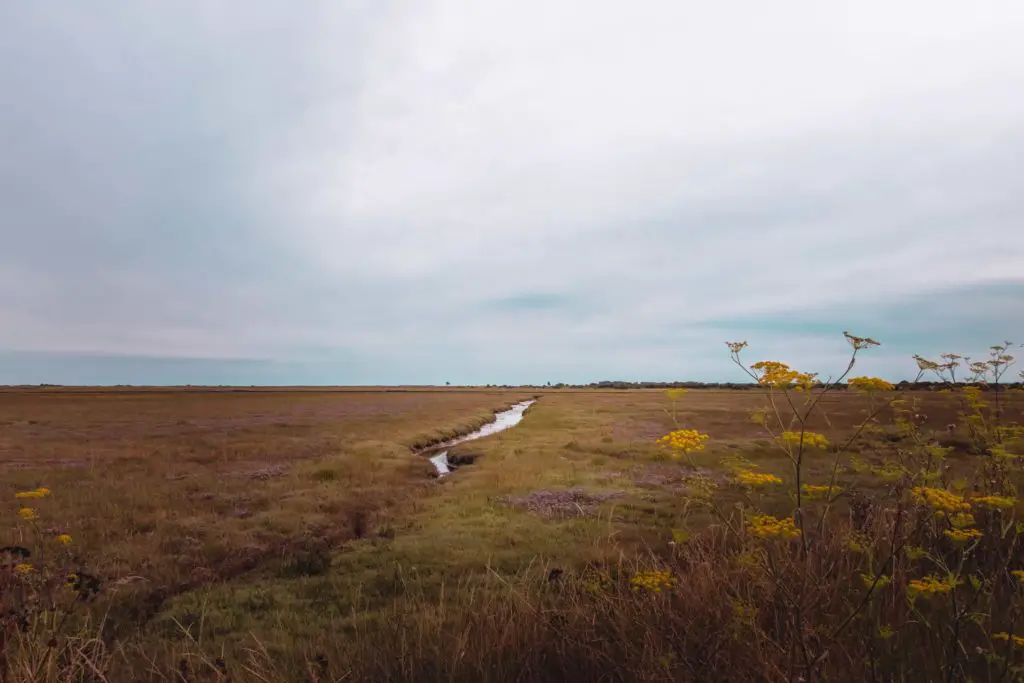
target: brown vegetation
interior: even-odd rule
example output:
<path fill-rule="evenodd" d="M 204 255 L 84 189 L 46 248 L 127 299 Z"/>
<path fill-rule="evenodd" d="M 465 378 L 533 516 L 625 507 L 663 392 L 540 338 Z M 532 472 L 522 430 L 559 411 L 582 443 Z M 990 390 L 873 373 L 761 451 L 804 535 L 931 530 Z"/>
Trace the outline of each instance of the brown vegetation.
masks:
<path fill-rule="evenodd" d="M 54 494 L 38 504 L 41 526 L 74 534 L 74 560 L 104 581 L 100 596 L 76 616 L 74 634 L 103 636 L 96 642 L 68 637 L 58 645 L 67 657 L 85 657 L 104 673 L 90 680 L 701 680 L 797 680 L 784 644 L 793 632 L 783 593 L 795 574 L 774 585 L 737 558 L 735 544 L 705 512 L 694 512 L 680 493 L 693 473 L 719 476 L 722 456 L 742 456 L 769 473 L 787 476 L 789 465 L 748 413 L 764 404 L 757 392 L 693 391 L 678 402 L 675 420 L 712 437 L 690 466 L 667 461 L 652 440 L 674 427 L 663 391 L 546 390 L 518 428 L 452 450 L 464 463 L 455 475 L 437 481 L 415 450 L 477 426 L 494 411 L 526 396 L 512 391 L 362 392 L 36 391 L 0 393 L 0 454 L 3 542 L 19 541 L 13 492 L 46 485 Z M 822 569 L 811 599 L 835 605 L 808 628 L 826 635 L 851 599 L 855 577 L 838 537 L 821 556 Z M 977 468 L 970 441 L 946 430 L 961 410 L 948 394 L 922 393 L 921 426 L 948 435 L 951 468 L 968 473 Z M 850 392 L 824 397 L 824 412 L 807 426 L 840 443 L 860 421 L 867 400 Z M 876 478 L 851 472 L 842 512 L 860 524 L 880 523 L 885 514 L 872 501 L 886 489 Z M 864 664 L 870 649 L 889 645 L 863 637 L 833 650 L 825 668 L 833 680 L 872 680 Z M 856 455 L 869 462 L 899 446 L 901 435 L 879 429 L 859 442 Z M 669 570 L 677 582 L 663 593 L 635 592 L 629 578 L 652 569 Z M 898 670 L 933 680 L 923 635 Z M 1016 393 L 1007 396 L 1006 417 L 1021 422 L 1024 400 Z M 56 674 L 11 669 L 11 680 L 57 680 Z M 788 497 L 766 493 L 762 508 L 786 509 Z M 809 461 L 808 472 L 825 475 L 830 460 Z M 727 487 L 718 495 L 725 506 L 740 495 Z M 81 671 L 62 680 L 87 680 Z"/>

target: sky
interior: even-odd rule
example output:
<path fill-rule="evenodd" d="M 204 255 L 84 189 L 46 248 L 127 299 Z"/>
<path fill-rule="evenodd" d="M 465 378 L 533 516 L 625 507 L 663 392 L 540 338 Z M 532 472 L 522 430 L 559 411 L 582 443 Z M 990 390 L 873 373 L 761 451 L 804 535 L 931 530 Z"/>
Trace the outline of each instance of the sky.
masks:
<path fill-rule="evenodd" d="M 858 364 L 858 373 L 901 379 L 917 372 L 910 355 L 955 351 L 980 357 L 993 342 L 1024 341 L 1024 5 L 1017 0 L 790 1 L 389 1 L 56 0 L 0 4 L 0 384 L 487 384 L 626 380 L 738 380 L 723 341 L 746 339 L 750 361 L 773 358 L 828 377 L 845 366 L 844 329 L 883 342 Z"/>

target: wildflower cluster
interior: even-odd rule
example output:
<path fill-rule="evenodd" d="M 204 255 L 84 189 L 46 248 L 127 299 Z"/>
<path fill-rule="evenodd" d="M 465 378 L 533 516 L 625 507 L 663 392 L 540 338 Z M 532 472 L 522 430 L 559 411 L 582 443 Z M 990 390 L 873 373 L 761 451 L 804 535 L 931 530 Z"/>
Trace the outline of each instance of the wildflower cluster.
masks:
<path fill-rule="evenodd" d="M 864 377 L 859 377 L 851 378 L 846 382 L 850 388 L 865 392 L 880 391 L 889 391 L 894 389 L 894 385 L 886 381 L 879 378 L 862 376 Z"/>
<path fill-rule="evenodd" d="M 970 510 L 971 506 L 964 498 L 946 490 L 928 487 L 914 487 L 911 492 L 914 502 L 931 508 L 939 512 L 948 513 L 965 512 Z"/>
<path fill-rule="evenodd" d="M 968 527 L 975 523 L 975 519 L 973 515 L 969 513 L 958 513 L 949 517 L 949 521 L 952 527 L 955 528 L 960 529 Z"/>
<path fill-rule="evenodd" d="M 781 434 L 781 438 L 783 442 L 794 445 L 799 445 L 802 443 L 804 447 L 827 449 L 830 444 L 827 438 L 821 434 L 808 431 L 799 432 L 791 431 L 786 431 Z"/>
<path fill-rule="evenodd" d="M 977 529 L 971 528 L 954 528 L 945 531 L 944 534 L 949 538 L 956 543 L 965 543 L 982 537 L 983 533 Z"/>
<path fill-rule="evenodd" d="M 6 553 L 19 558 L 19 563 L 11 565 L 16 576 L 26 577 L 35 573 L 40 569 L 25 561 L 32 555 L 29 548 L 18 546 L 9 546 L 0 549 L 0 553 Z M 18 515 L 21 520 L 31 523 L 29 527 L 31 533 L 39 537 L 42 533 L 37 523 L 40 518 L 38 511 L 34 508 L 23 506 L 18 509 Z M 52 491 L 44 486 L 33 490 L 17 492 L 14 498 L 21 500 L 46 498 L 51 495 Z M 54 534 L 53 538 L 59 545 L 68 546 L 73 542 L 73 538 L 70 534 L 61 532 L 48 532 Z"/>
<path fill-rule="evenodd" d="M 812 387 L 817 375 L 813 373 L 804 373 L 790 368 L 787 364 L 776 361 L 760 361 L 750 366 L 756 377 L 759 384 L 776 388 L 787 388 L 808 389 Z"/>
<path fill-rule="evenodd" d="M 778 477 L 769 473 L 759 473 L 748 470 L 742 470 L 737 473 L 737 478 L 740 484 L 751 487 L 758 487 L 775 484 L 781 484 L 782 480 Z"/>
<path fill-rule="evenodd" d="M 939 577 L 935 575 L 929 575 L 919 579 L 911 580 L 908 585 L 909 591 L 911 595 L 923 594 L 927 595 L 948 593 L 961 582 L 953 576 Z"/>
<path fill-rule="evenodd" d="M 1024 483 L 1024 427 L 1011 421 L 1020 417 L 1018 398 L 998 383 L 1013 362 L 1009 343 L 998 345 L 979 363 L 958 354 L 944 354 L 936 360 L 915 356 L 921 375 L 935 373 L 949 397 L 926 397 L 915 392 L 896 397 L 894 384 L 876 376 L 848 377 L 862 351 L 879 344 L 874 339 L 843 333 L 853 349 L 849 364 L 833 383 L 770 359 L 749 365 L 739 359 L 747 342 L 727 342 L 733 360 L 761 387 L 766 402 L 750 412 L 751 419 L 788 455 L 793 467 L 792 478 L 764 472 L 735 448 L 719 460 L 736 490 L 743 486 L 742 502 L 717 500 L 710 489 L 699 502 L 725 521 L 726 533 L 740 536 L 735 565 L 788 589 L 782 600 L 797 621 L 786 656 L 794 662 L 801 648 L 823 650 L 807 667 L 807 677 L 828 678 L 830 664 L 822 663 L 830 648 L 816 643 L 816 629 L 836 615 L 830 604 L 825 610 L 812 605 L 822 588 L 857 606 L 835 633 L 846 631 L 844 644 L 836 637 L 838 651 L 858 639 L 901 637 L 900 648 L 915 618 L 933 619 L 955 637 L 948 654 L 927 648 L 894 658 L 861 653 L 879 679 L 906 679 L 926 657 L 941 657 L 943 676 L 951 679 L 976 668 L 982 681 L 985 667 L 1006 662 L 991 651 L 994 639 L 1024 649 L 1024 637 L 1010 628 L 1024 598 L 1024 567 L 1016 557 L 1024 526 L 1013 513 L 1024 504 L 1017 495 Z M 865 415 L 848 431 L 846 421 L 833 421 L 827 413 L 831 392 L 844 388 L 866 396 L 851 403 Z M 1000 626 L 1007 632 L 950 630 L 948 624 L 969 615 L 979 623 Z M 772 504 L 792 503 L 793 508 L 769 508 L 776 516 L 748 507 L 771 492 L 780 494 Z M 959 454 L 977 455 L 974 481 L 960 466 Z M 828 502 L 849 491 L 849 510 L 839 510 Z M 861 479 L 847 480 L 850 471 L 871 477 L 866 491 L 859 490 Z M 806 428 L 824 424 L 838 443 Z M 908 610 L 892 597 L 902 596 L 921 603 Z M 952 600 L 962 585 L 969 591 L 968 602 Z M 817 389 L 802 401 L 788 392 Z M 818 449 L 810 460 L 799 456 L 805 449 Z M 939 423 L 931 411 L 953 417 Z M 830 560 L 835 550 L 843 553 L 841 563 Z M 696 497 L 686 497 L 687 511 Z"/>
<path fill-rule="evenodd" d="M 709 435 L 700 432 L 692 429 L 680 429 L 672 432 L 658 439 L 657 443 L 672 450 L 685 453 L 689 452 L 703 450 L 705 442 L 709 439 Z"/>
<path fill-rule="evenodd" d="M 860 577 L 865 588 L 870 589 L 881 589 L 891 584 L 892 580 L 890 576 L 886 575 L 873 576 L 866 574 L 861 574 Z"/>
<path fill-rule="evenodd" d="M 756 515 L 752 517 L 748 526 L 748 531 L 752 534 L 760 538 L 774 538 L 779 537 L 785 539 L 793 539 L 799 537 L 801 534 L 800 530 L 796 528 L 794 520 L 791 518 L 780 519 L 770 515 Z"/>
<path fill-rule="evenodd" d="M 41 487 L 34 490 L 18 492 L 14 495 L 16 499 L 36 499 L 45 497 L 51 494 L 51 490 L 45 487 Z"/>
<path fill-rule="evenodd" d="M 1013 498 L 1004 496 L 992 495 L 972 498 L 973 503 L 989 507 L 1001 509 L 1007 509 L 1012 508 L 1017 504 L 1017 500 Z"/>
<path fill-rule="evenodd" d="M 630 581 L 633 591 L 645 590 L 656 593 L 660 593 L 664 589 L 669 589 L 676 583 L 669 570 L 651 570 L 637 573 Z"/>
<path fill-rule="evenodd" d="M 801 488 L 803 496 L 809 499 L 827 498 L 838 494 L 843 490 L 837 487 L 828 485 L 819 485 L 803 484 Z"/>
<path fill-rule="evenodd" d="M 996 640 L 1007 641 L 1007 642 L 1011 640 L 1016 647 L 1024 647 L 1024 637 L 1013 635 L 1005 632 L 1001 632 L 992 635 L 992 638 Z"/>

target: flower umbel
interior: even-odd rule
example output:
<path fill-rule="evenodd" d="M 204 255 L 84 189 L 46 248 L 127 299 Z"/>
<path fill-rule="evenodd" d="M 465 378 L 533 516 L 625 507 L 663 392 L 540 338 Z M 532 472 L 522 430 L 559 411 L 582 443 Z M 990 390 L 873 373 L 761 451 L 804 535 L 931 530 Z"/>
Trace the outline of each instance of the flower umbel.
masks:
<path fill-rule="evenodd" d="M 14 572 L 19 575 L 23 576 L 31 573 L 35 570 L 31 565 L 24 563 L 19 563 L 14 568 Z"/>
<path fill-rule="evenodd" d="M 1008 509 L 1014 507 L 1017 502 L 1014 498 L 1002 496 L 996 496 L 985 496 L 972 499 L 972 502 L 985 506 L 1001 509 Z"/>
<path fill-rule="evenodd" d="M 747 470 L 742 470 L 737 473 L 737 479 L 742 485 L 752 487 L 759 487 L 774 484 L 781 484 L 782 480 L 778 477 L 772 474 L 766 473 L 759 473 Z"/>
<path fill-rule="evenodd" d="M 848 386 L 852 389 L 865 392 L 880 391 L 887 391 L 895 389 L 893 384 L 879 378 L 862 376 L 864 377 L 860 377 L 850 378 L 847 382 Z"/>
<path fill-rule="evenodd" d="M 758 384 L 778 388 L 809 388 L 813 386 L 817 375 L 813 373 L 803 373 L 790 368 L 787 364 L 776 361 L 760 361 L 750 366 L 751 370 L 756 372 Z"/>
<path fill-rule="evenodd" d="M 809 499 L 829 498 L 841 493 L 842 489 L 834 486 L 824 485 L 819 485 L 803 484 L 801 488 L 803 496 Z"/>
<path fill-rule="evenodd" d="M 908 585 L 911 595 L 923 594 L 927 595 L 936 594 L 946 594 L 953 590 L 954 587 L 960 583 L 954 576 L 940 577 L 936 575 L 929 575 L 919 579 L 911 580 Z"/>
<path fill-rule="evenodd" d="M 14 495 L 16 499 L 36 499 L 45 497 L 51 494 L 50 488 L 41 487 L 34 490 L 18 492 Z"/>
<path fill-rule="evenodd" d="M 971 509 L 970 504 L 962 497 L 943 489 L 928 487 L 916 487 L 911 491 L 914 502 L 930 507 L 934 510 L 947 513 L 966 512 Z"/>
<path fill-rule="evenodd" d="M 967 529 L 957 529 L 947 530 L 943 533 L 956 543 L 965 543 L 983 536 L 983 533 L 977 529 L 969 528 Z"/>
<path fill-rule="evenodd" d="M 806 431 L 802 432 L 786 431 L 781 434 L 783 442 L 798 446 L 802 443 L 804 447 L 813 448 L 828 448 L 829 442 L 825 436 L 814 432 Z"/>
<path fill-rule="evenodd" d="M 692 429 L 680 429 L 672 432 L 658 439 L 657 443 L 674 451 L 684 452 L 683 453 L 702 450 L 705 442 L 709 439 L 709 435 L 700 432 Z"/>
<path fill-rule="evenodd" d="M 748 528 L 749 532 L 758 537 L 763 538 L 771 538 L 780 537 L 786 539 L 793 539 L 798 538 L 801 534 L 800 530 L 796 528 L 795 521 L 791 518 L 780 519 L 770 515 L 756 515 L 751 518 Z"/>
<path fill-rule="evenodd" d="M 975 519 L 973 515 L 969 513 L 958 513 L 949 517 L 949 521 L 952 526 L 957 529 L 961 529 L 975 525 Z"/>
<path fill-rule="evenodd" d="M 34 509 L 26 507 L 19 508 L 19 516 L 24 520 L 29 521 L 37 519 L 36 513 Z"/>
<path fill-rule="evenodd" d="M 56 540 L 60 543 L 64 545 L 68 545 L 72 543 L 72 537 L 68 534 L 61 534 L 57 536 Z"/>
<path fill-rule="evenodd" d="M 870 589 L 881 589 L 892 583 L 892 580 L 890 576 L 886 575 L 870 576 L 872 575 L 862 573 L 860 576 L 865 588 Z"/>
<path fill-rule="evenodd" d="M 1024 647 L 1024 637 L 1008 634 L 1010 633 L 1002 632 L 991 635 L 994 640 L 1008 641 L 1012 640 L 1013 644 L 1018 647 Z"/>
<path fill-rule="evenodd" d="M 670 588 L 674 585 L 675 581 L 668 570 L 654 570 L 637 573 L 631 580 L 632 590 L 637 591 L 642 589 L 656 593 L 660 593 L 664 589 Z"/>
<path fill-rule="evenodd" d="M 874 346 L 880 346 L 880 343 L 869 337 L 860 337 L 853 335 L 847 331 L 843 331 L 844 336 L 850 344 L 855 350 L 862 350 Z"/>

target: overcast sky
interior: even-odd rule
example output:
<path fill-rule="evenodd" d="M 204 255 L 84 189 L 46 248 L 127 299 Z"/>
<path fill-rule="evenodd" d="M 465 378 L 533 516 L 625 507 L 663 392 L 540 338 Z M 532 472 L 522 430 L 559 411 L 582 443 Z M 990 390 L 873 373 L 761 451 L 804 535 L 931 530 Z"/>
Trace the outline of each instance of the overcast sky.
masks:
<path fill-rule="evenodd" d="M 910 353 L 981 353 L 993 342 L 1024 337 L 1024 2 L 947 0 L 582 2 L 389 0 L 276 2 L 50 0 L 0 3 L 0 383 L 488 383 L 622 379 L 734 379 L 723 340 L 748 339 L 751 359 L 775 358 L 827 375 L 842 364 L 844 328 L 882 341 L 860 370 L 899 378 L 915 372 Z"/>

